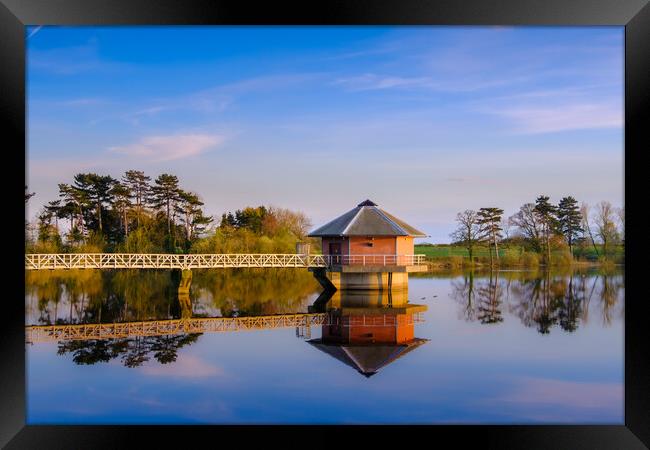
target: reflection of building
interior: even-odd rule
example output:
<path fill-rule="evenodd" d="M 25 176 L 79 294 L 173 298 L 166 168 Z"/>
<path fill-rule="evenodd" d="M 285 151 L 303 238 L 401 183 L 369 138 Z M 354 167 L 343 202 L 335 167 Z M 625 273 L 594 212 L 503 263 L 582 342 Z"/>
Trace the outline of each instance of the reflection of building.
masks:
<path fill-rule="evenodd" d="M 328 320 L 322 326 L 322 338 L 307 341 L 313 346 L 355 369 L 367 377 L 374 375 L 382 368 L 398 359 L 429 340 L 414 337 L 414 324 L 421 321 L 420 314 L 428 309 L 426 305 L 408 305 L 405 292 L 377 291 L 336 291 L 325 306 L 328 310 Z"/>
<path fill-rule="evenodd" d="M 421 271 L 426 270 L 423 257 L 414 254 L 414 237 L 425 237 L 425 234 L 383 210 L 370 200 L 366 200 L 353 209 L 338 217 L 309 234 L 310 237 L 320 237 L 322 241 L 322 250 L 329 263 L 328 271 L 321 269 L 313 270 L 316 276 L 325 287 L 328 283 L 323 277 L 327 277 L 336 289 L 385 289 L 402 288 L 408 284 L 408 272 Z"/>

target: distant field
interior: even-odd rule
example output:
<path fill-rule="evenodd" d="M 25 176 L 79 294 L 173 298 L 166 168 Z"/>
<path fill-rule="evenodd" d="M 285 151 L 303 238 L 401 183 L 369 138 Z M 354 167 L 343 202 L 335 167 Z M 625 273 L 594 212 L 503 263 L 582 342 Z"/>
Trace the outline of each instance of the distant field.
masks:
<path fill-rule="evenodd" d="M 442 258 L 454 256 L 469 257 L 469 254 L 466 248 L 458 246 L 446 246 L 442 247 L 434 246 L 427 246 L 415 245 L 415 254 L 423 254 L 430 258 Z M 473 253 L 475 257 L 489 257 L 489 251 L 487 247 L 482 247 L 480 248 L 475 248 Z M 502 256 L 505 254 L 505 249 L 499 249 L 499 255 Z"/>
<path fill-rule="evenodd" d="M 453 256 L 469 257 L 467 249 L 459 246 L 443 246 L 415 245 L 415 254 L 425 254 L 429 259 L 441 258 L 445 258 Z M 593 247 L 588 247 L 583 249 L 575 249 L 574 254 L 576 258 L 591 260 L 597 260 L 597 254 Z M 510 253 L 520 254 L 523 250 L 520 246 L 512 247 L 500 248 L 499 253 L 500 257 Z M 474 257 L 490 257 L 488 247 L 478 247 L 474 249 Z M 610 250 L 609 256 L 619 258 L 624 256 L 624 247 L 618 246 Z M 599 254 L 602 254 L 602 246 L 597 246 Z"/>

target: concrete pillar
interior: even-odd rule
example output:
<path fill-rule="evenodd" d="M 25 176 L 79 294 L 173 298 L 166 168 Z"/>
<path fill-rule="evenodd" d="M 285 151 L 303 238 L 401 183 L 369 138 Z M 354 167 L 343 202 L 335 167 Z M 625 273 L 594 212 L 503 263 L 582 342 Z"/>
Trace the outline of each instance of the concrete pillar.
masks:
<path fill-rule="evenodd" d="M 349 273 L 336 273 L 339 277 L 339 285 L 338 289 L 347 290 L 399 290 L 408 288 L 408 273 L 404 272 L 395 272 L 391 273 L 387 272 L 350 273 Z"/>

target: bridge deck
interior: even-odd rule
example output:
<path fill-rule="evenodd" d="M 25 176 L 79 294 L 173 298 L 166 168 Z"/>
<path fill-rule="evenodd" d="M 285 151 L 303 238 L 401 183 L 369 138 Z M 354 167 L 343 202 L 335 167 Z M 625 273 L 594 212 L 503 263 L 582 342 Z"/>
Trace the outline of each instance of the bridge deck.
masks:
<path fill-rule="evenodd" d="M 293 268 L 330 267 L 334 265 L 382 265 L 386 266 L 405 265 L 411 266 L 425 264 L 423 255 L 346 255 L 345 260 L 338 256 L 290 254 L 144 254 L 122 253 L 97 253 L 79 254 L 25 254 L 25 270 L 60 269 L 190 269 L 213 268 L 242 268 L 247 267 L 270 268 Z"/>

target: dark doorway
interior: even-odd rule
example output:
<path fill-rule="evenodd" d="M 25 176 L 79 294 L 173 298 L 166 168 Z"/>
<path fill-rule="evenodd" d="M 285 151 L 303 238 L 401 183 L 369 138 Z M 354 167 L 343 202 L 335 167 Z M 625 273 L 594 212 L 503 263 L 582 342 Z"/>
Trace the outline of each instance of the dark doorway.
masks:
<path fill-rule="evenodd" d="M 329 253 L 331 257 L 331 264 L 341 264 L 341 243 L 330 243 L 329 246 Z"/>

